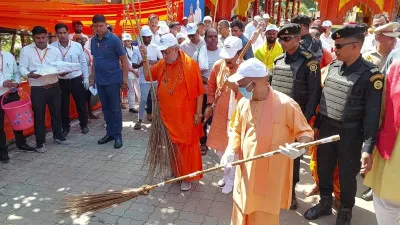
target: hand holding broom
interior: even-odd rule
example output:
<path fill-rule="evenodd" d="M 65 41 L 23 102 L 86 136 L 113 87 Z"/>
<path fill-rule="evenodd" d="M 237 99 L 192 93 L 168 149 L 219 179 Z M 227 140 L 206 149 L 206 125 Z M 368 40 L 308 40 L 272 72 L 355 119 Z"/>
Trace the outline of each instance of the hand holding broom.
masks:
<path fill-rule="evenodd" d="M 225 165 L 221 165 L 204 170 L 195 172 L 187 175 L 175 178 L 153 185 L 144 185 L 139 188 L 135 188 L 119 191 L 106 192 L 98 194 L 87 195 L 67 197 L 66 200 L 67 205 L 66 212 L 68 213 L 80 215 L 87 212 L 94 211 L 99 211 L 117 205 L 135 198 L 140 195 L 147 195 L 150 191 L 163 186 L 187 179 L 188 178 L 196 176 L 225 168 L 226 167 L 234 166 L 243 164 L 247 162 L 257 160 L 279 154 L 283 154 L 287 155 L 282 149 L 265 153 L 249 158 L 236 161 Z M 341 140 L 338 134 L 330 137 L 307 143 L 291 144 L 292 148 L 300 149 Z"/>

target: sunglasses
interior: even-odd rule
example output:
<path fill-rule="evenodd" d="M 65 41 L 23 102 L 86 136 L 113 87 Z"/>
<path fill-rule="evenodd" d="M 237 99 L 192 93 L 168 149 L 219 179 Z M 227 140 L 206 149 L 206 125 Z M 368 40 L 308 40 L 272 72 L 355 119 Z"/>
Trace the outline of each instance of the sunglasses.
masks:
<path fill-rule="evenodd" d="M 344 46 L 356 43 L 358 42 L 349 42 L 349 43 L 335 44 L 336 49 L 342 49 Z"/>
<path fill-rule="evenodd" d="M 288 36 L 280 37 L 279 40 L 284 42 L 288 42 L 292 40 L 294 38 L 299 36 L 297 35 L 293 35 L 295 36 Z"/>

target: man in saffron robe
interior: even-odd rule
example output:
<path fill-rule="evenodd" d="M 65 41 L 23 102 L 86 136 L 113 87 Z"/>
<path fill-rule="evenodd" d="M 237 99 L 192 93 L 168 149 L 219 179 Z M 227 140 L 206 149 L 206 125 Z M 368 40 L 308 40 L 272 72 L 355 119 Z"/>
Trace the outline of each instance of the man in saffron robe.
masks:
<path fill-rule="evenodd" d="M 181 51 L 176 38 L 170 33 L 162 36 L 160 42 L 162 44 L 157 47 L 163 54 L 163 58 L 150 68 L 151 78 L 158 81 L 157 98 L 159 103 L 161 118 L 168 131 L 176 152 L 176 166 L 172 169 L 175 176 L 180 176 L 202 170 L 202 162 L 199 141 L 200 137 L 203 136 L 201 121 L 203 116 L 202 114 L 203 95 L 205 91 L 202 82 L 200 70 L 197 63 L 183 52 Z M 141 45 L 140 50 L 144 60 L 143 67 L 146 80 L 150 81 L 149 65 L 146 59 L 147 51 L 145 47 Z M 186 180 L 181 183 L 181 190 L 184 191 L 190 190 L 192 181 L 201 179 L 201 175 Z"/>
<path fill-rule="evenodd" d="M 220 53 L 221 59 L 216 62 L 211 72 L 208 80 L 207 99 L 207 107 L 205 111 L 205 117 L 207 118 L 213 115 L 213 119 L 207 140 L 207 144 L 210 148 L 215 149 L 218 156 L 221 157 L 225 150 L 228 143 L 228 124 L 237 102 L 240 96 L 236 95 L 237 91 L 237 87 L 228 86 L 226 80 L 228 77 L 235 73 L 238 67 L 237 61 L 242 48 L 243 48 L 242 42 L 240 38 L 234 36 L 230 36 L 225 41 L 222 49 Z M 224 177 L 217 183 L 220 187 L 224 186 L 222 192 L 226 194 L 232 192 L 234 183 L 234 168 L 227 168 L 224 172 Z"/>
<path fill-rule="evenodd" d="M 305 150 L 297 150 L 289 147 L 297 144 L 289 145 L 285 148 L 279 146 L 287 143 L 291 143 L 297 140 L 304 142 L 312 141 L 314 133 L 303 114 L 299 105 L 292 99 L 286 95 L 272 89 L 266 78 L 267 73 L 265 65 L 257 59 L 249 59 L 241 64 L 236 73 L 228 78 L 228 82 L 237 82 L 240 92 L 243 96 L 236 108 L 234 124 L 229 134 L 229 143 L 224 155 L 221 160 L 221 165 L 229 165 L 233 160 L 235 153 L 239 154 L 239 159 L 245 159 L 281 148 L 289 153 L 290 158 L 284 155 L 280 155 L 249 162 L 237 168 L 233 196 L 234 201 L 231 225 L 278 225 L 280 208 L 288 209 L 291 203 L 293 159 L 305 153 Z"/>

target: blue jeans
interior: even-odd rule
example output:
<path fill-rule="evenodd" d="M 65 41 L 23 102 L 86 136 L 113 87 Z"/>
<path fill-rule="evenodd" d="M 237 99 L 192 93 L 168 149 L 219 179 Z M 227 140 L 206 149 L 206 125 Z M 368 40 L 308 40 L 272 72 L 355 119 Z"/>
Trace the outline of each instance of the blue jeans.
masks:
<path fill-rule="evenodd" d="M 120 82 L 115 84 L 107 85 L 97 85 L 98 92 L 102 105 L 102 109 L 107 126 L 106 131 L 107 129 L 107 135 L 116 139 L 121 139 L 122 125 L 122 114 L 120 104 L 121 106 L 120 90 L 121 86 Z"/>
<path fill-rule="evenodd" d="M 138 114 L 139 120 L 143 120 L 143 119 L 145 115 L 145 110 L 148 99 L 148 96 L 151 90 L 151 84 L 149 83 L 141 82 L 140 85 L 140 93 L 139 112 Z M 153 83 L 154 87 L 157 88 L 157 83 Z"/>

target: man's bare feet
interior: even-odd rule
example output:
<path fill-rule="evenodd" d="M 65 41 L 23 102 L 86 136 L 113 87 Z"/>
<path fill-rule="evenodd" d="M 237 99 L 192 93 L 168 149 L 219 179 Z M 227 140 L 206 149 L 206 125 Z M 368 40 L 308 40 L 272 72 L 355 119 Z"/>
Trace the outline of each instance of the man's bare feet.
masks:
<path fill-rule="evenodd" d="M 317 184 L 315 183 L 309 188 L 305 188 L 307 189 L 303 190 L 304 195 L 308 197 L 311 196 L 319 194 L 319 188 Z"/>

